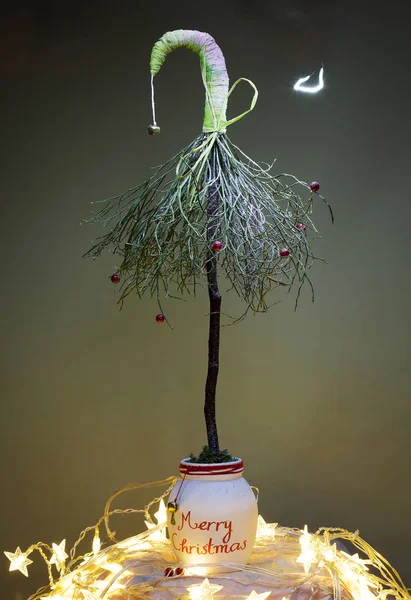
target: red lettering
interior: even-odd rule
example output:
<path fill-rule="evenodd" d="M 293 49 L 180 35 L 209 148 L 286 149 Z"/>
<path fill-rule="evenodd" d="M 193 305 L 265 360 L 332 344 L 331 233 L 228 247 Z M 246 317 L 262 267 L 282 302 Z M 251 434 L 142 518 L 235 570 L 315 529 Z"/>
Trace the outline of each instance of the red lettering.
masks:
<path fill-rule="evenodd" d="M 239 550 L 240 550 L 240 543 L 236 542 L 232 544 L 231 545 L 229 551 L 229 552 L 233 552 Z"/>
<path fill-rule="evenodd" d="M 212 547 L 216 549 L 216 554 L 225 552 L 228 547 L 224 544 L 225 545 L 215 545 Z"/>
<path fill-rule="evenodd" d="M 178 535 L 177 534 L 175 531 L 172 535 L 171 539 L 173 547 L 175 548 L 173 549 L 180 550 L 180 547 L 175 545 L 174 539 L 176 538 L 174 537 Z"/>
<path fill-rule="evenodd" d="M 213 554 L 213 552 L 211 550 L 213 543 L 212 537 L 211 539 L 210 537 L 208 543 L 203 547 L 206 548 L 206 554 Z"/>
<path fill-rule="evenodd" d="M 186 515 L 183 513 L 182 512 L 181 524 L 176 528 L 180 531 L 181 531 L 185 525 L 186 522 L 188 522 L 189 527 L 193 528 L 192 527 L 191 522 L 191 511 L 189 511 Z"/>
<path fill-rule="evenodd" d="M 183 538 L 180 543 L 177 539 L 177 534 L 175 531 L 171 536 L 172 545 L 175 550 L 189 554 L 196 554 L 200 555 L 211 554 L 209 555 L 218 554 L 226 554 L 247 549 L 247 540 L 243 540 L 243 542 L 233 542 L 230 546 L 226 543 L 220 544 L 214 544 L 211 536 L 207 543 L 201 546 L 199 543 L 190 545 L 188 538 Z M 184 519 L 188 522 L 190 517 L 188 512 Z M 230 532 L 227 532 L 226 538 Z"/>
<path fill-rule="evenodd" d="M 222 539 L 223 543 L 226 544 L 230 541 L 232 533 L 232 521 L 203 521 L 199 523 L 191 520 L 191 510 L 186 513 L 182 513 L 181 519 L 181 523 L 177 526 L 177 530 L 180 531 L 187 525 L 192 530 L 199 529 L 202 531 L 209 531 L 214 525 L 216 533 L 222 528 L 227 530 L 225 534 Z"/>
<path fill-rule="evenodd" d="M 225 523 L 225 527 L 229 529 L 228 530 L 226 534 L 224 535 L 222 540 L 224 543 L 228 543 L 230 541 L 232 532 L 232 521 L 227 521 L 223 523 Z"/>
<path fill-rule="evenodd" d="M 181 542 L 180 551 L 185 552 L 188 554 L 190 554 L 187 544 L 187 540 L 185 537 Z"/>

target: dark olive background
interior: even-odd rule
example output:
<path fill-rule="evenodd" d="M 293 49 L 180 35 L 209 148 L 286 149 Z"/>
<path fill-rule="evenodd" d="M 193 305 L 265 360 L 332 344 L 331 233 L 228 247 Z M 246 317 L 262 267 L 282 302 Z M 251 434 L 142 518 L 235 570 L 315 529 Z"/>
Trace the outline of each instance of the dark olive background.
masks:
<path fill-rule="evenodd" d="M 185 49 L 171 54 L 156 79 L 156 99 L 162 135 L 150 139 L 145 130 L 151 119 L 148 62 L 152 45 L 165 31 L 192 27 L 212 34 L 223 49 L 232 83 L 240 76 L 252 78 L 261 93 L 255 110 L 227 133 L 254 160 L 277 161 L 276 170 L 290 172 L 307 181 L 317 180 L 335 210 L 336 224 L 331 226 L 325 207 L 318 201 L 314 212 L 323 237 L 315 248 L 329 263 L 317 262 L 312 273 L 317 293 L 314 305 L 306 288 L 298 312 L 294 312 L 295 293 L 268 311 L 222 331 L 221 366 L 218 393 L 218 419 L 222 446 L 245 459 L 247 481 L 260 487 L 260 510 L 266 520 L 313 530 L 324 524 L 356 530 L 390 560 L 411 586 L 410 540 L 410 269 L 410 38 L 405 4 L 366 2 L 272 1 L 176 2 L 74 2 L 11 3 L 1 21 L 2 178 L 2 288 L 1 511 L 0 548 L 11 551 L 39 540 L 73 543 L 78 533 L 101 515 L 107 498 L 118 488 L 132 481 L 158 480 L 176 473 L 179 459 L 206 443 L 202 409 L 206 365 L 207 305 L 205 292 L 187 302 L 165 301 L 165 308 L 175 330 L 155 323 L 156 300 L 131 298 L 119 313 L 109 278 L 117 263 L 110 254 L 96 262 L 80 258 L 102 229 L 78 224 L 90 211 L 90 202 L 116 194 L 147 178 L 151 169 L 191 141 L 201 130 L 204 95 L 197 56 Z M 1 599 L 22 600 L 48 579 L 39 555 L 29 569 L 30 579 L 9 571 L 4 555 L 0 565 Z M 317 70 L 324 63 L 327 87 L 315 97 L 292 91 L 296 78 Z M 246 85 L 238 87 L 229 103 L 229 117 L 247 108 L 252 94 Z M 113 527 L 130 536 L 144 525 L 130 516 Z M 223 295 L 224 311 L 238 315 L 242 307 L 234 295 Z M 122 505 L 141 506 L 155 492 L 124 497 Z"/>

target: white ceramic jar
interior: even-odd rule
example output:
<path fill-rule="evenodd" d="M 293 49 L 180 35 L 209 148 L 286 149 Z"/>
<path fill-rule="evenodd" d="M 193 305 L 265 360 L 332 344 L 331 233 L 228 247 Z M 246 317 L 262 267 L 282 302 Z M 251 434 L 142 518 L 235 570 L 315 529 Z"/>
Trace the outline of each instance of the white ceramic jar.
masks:
<path fill-rule="evenodd" d="M 201 572 L 205 574 L 230 569 L 216 568 L 223 563 L 234 563 L 245 564 L 250 556 L 255 540 L 258 515 L 257 501 L 251 488 L 243 477 L 243 462 L 240 458 L 232 462 L 212 464 L 200 464 L 190 463 L 188 458 L 180 462 L 181 477 L 172 490 L 168 499 L 168 503 L 174 503 L 177 507 L 174 513 L 168 511 L 168 529 L 171 543 L 178 561 L 186 565 L 203 565 L 209 568 L 203 568 Z"/>

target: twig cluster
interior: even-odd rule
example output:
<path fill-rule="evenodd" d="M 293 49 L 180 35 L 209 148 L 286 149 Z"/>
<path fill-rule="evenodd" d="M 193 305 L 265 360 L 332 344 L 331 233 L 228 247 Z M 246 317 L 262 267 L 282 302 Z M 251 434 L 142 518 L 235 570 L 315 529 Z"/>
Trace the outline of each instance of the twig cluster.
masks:
<path fill-rule="evenodd" d="M 99 239 L 85 255 L 97 258 L 105 249 L 122 256 L 122 263 L 118 270 L 121 277 L 120 304 L 133 291 L 141 297 L 147 292 L 159 299 L 161 295 L 171 296 L 175 293 L 195 292 L 198 285 L 207 285 L 207 262 L 210 258 L 209 220 L 207 206 L 210 191 L 218 196 L 218 209 L 213 215 L 213 229 L 216 241 L 222 241 L 222 250 L 218 254 L 219 274 L 226 277 L 230 285 L 245 302 L 247 306 L 241 320 L 250 309 L 254 312 L 265 312 L 268 307 L 267 294 L 278 286 L 290 287 L 298 282 L 297 303 L 303 283 L 307 281 L 313 287 L 307 272 L 315 258 L 307 232 L 317 232 L 311 218 L 313 198 L 309 185 L 288 174 L 271 175 L 272 165 L 261 165 L 248 158 L 229 139 L 225 133 L 201 135 L 173 158 L 157 168 L 148 180 L 120 195 L 104 201 L 104 207 L 86 222 L 101 222 L 111 230 Z M 307 195 L 306 201 L 296 192 L 301 187 Z M 289 250 L 287 256 L 281 256 L 281 249 Z M 321 195 L 315 194 L 328 205 Z"/>

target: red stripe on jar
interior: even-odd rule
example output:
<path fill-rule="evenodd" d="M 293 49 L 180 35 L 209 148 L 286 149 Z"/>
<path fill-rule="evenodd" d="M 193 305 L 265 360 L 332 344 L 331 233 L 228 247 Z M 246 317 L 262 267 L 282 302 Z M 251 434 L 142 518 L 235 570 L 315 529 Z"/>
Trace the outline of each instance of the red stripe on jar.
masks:
<path fill-rule="evenodd" d="M 219 475 L 224 475 L 240 473 L 244 470 L 243 460 L 239 459 L 235 461 L 223 463 L 203 464 L 187 462 L 189 461 L 189 459 L 185 459 L 180 462 L 179 472 L 183 474 L 188 475 L 202 475 L 206 476 Z"/>

